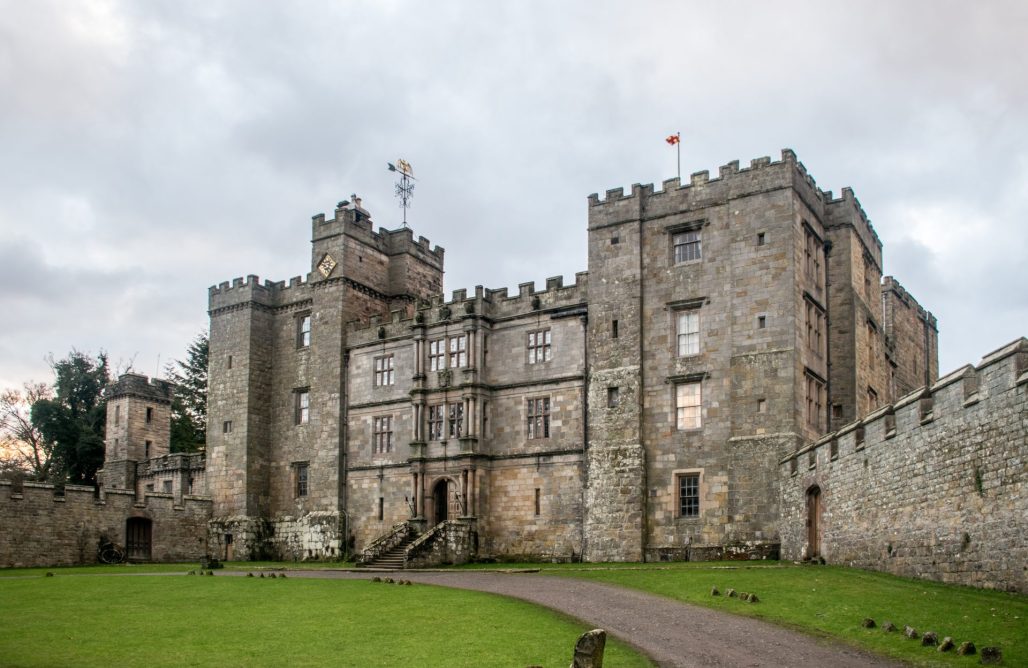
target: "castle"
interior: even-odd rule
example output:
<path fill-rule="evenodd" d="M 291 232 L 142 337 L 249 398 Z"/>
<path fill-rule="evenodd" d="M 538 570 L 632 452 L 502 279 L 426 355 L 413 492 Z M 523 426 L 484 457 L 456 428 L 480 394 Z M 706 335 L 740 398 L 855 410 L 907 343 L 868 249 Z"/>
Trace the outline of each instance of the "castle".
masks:
<path fill-rule="evenodd" d="M 331 218 L 313 217 L 311 270 L 306 279 L 260 283 L 254 276 L 212 288 L 207 485 L 215 510 L 213 535 L 232 541 L 232 550 L 299 558 L 340 556 L 347 531 L 360 551 L 401 522 L 421 533 L 451 518 L 471 528 L 479 557 L 614 560 L 671 559 L 729 554 L 775 556 L 779 545 L 778 461 L 806 445 L 937 376 L 936 321 L 891 277 L 882 282 L 882 245 L 850 190 L 837 199 L 819 190 L 791 151 L 778 162 L 755 159 L 748 170 L 729 163 L 715 180 L 700 172 L 684 185 L 675 180 L 589 198 L 589 269 L 569 285 L 551 278 L 543 291 L 524 283 L 516 294 L 480 288 L 441 298 L 444 251 L 406 229 L 376 231 L 359 201 L 341 203 Z"/>
<path fill-rule="evenodd" d="M 1028 344 L 1023 338 L 974 366 L 938 381 L 936 320 L 893 277 L 883 275 L 882 244 L 852 191 L 821 191 L 791 150 L 779 159 L 726 164 L 715 179 L 700 171 L 684 184 L 677 179 L 588 197 L 588 268 L 569 285 L 552 277 L 541 290 L 526 282 L 515 294 L 479 287 L 441 296 L 444 252 L 407 229 L 377 230 L 357 197 L 311 219 L 311 271 L 286 283 L 246 278 L 212 287 L 207 457 L 166 454 L 167 437 L 152 430 L 166 387 L 132 376 L 113 386 L 108 411 L 108 456 L 99 497 L 133 489 L 141 517 L 150 499 L 171 498 L 174 509 L 209 507 L 203 550 L 223 558 L 332 559 L 359 552 L 363 561 L 412 565 L 479 558 L 608 561 L 816 557 L 928 577 L 1026 590 L 1025 574 L 1009 564 L 1025 562 L 1025 426 Z M 947 529 L 906 526 L 900 504 L 917 501 Z M 952 475 L 939 485 L 921 465 L 943 449 Z M 926 557 L 942 543 L 963 567 L 945 570 Z M 982 502 L 946 510 L 970 485 Z M 1000 540 L 1010 557 L 1002 564 L 986 555 L 991 540 Z M 968 531 L 969 513 L 988 511 L 994 521 Z M 151 548 L 157 559 L 162 553 L 154 527 Z M 903 482 L 920 486 L 915 496 L 902 493 Z M 954 387 L 977 388 L 953 400 Z"/>

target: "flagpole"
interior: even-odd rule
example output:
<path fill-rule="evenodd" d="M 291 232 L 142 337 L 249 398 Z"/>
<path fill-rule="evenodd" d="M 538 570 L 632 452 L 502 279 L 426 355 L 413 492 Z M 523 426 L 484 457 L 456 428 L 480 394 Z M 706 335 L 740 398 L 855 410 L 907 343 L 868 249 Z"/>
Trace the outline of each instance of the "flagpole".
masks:
<path fill-rule="evenodd" d="M 680 132 L 676 133 L 678 140 L 676 143 L 677 154 L 678 170 L 678 178 L 681 185 L 681 171 L 680 148 L 681 145 L 680 140 Z"/>

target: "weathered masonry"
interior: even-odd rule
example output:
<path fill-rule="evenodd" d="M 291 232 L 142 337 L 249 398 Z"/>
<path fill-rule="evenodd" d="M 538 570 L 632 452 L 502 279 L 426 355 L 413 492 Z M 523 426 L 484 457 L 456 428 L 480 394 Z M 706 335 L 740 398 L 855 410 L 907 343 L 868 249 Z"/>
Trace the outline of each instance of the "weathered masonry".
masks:
<path fill-rule="evenodd" d="M 569 285 L 554 277 L 542 291 L 523 283 L 516 294 L 481 287 L 442 298 L 443 250 L 406 230 L 375 230 L 357 198 L 312 221 L 311 273 L 285 283 L 246 278 L 212 287 L 208 486 L 215 507 L 211 538 L 226 555 L 323 559 L 355 548 L 370 559 L 401 549 L 410 561 L 431 548 L 432 535 L 468 537 L 461 556 L 509 558 L 624 560 L 775 556 L 779 547 L 779 461 L 827 432 L 894 399 L 894 389 L 937 374 L 935 320 L 891 277 L 882 289 L 882 245 L 851 190 L 837 199 L 819 189 L 790 150 L 779 161 L 758 158 L 747 169 L 730 162 L 715 179 L 701 171 L 684 185 L 675 180 L 589 198 L 589 269 Z"/>
<path fill-rule="evenodd" d="M 97 488 L 73 485 L 58 487 L 50 484 L 0 480 L 0 517 L 4 518 L 0 534 L 0 566 L 35 566 L 95 563 L 101 541 L 108 540 L 125 548 L 129 561 L 175 561 L 198 560 L 208 552 L 207 529 L 213 503 L 205 495 L 203 454 L 169 454 L 170 405 L 174 386 L 168 382 L 127 373 L 107 388 L 107 426 L 104 470 L 99 472 Z"/>
<path fill-rule="evenodd" d="M 977 367 L 968 365 L 812 443 L 781 461 L 779 473 L 782 479 L 782 554 L 787 558 L 822 556 L 830 562 L 955 583 L 1028 592 L 1028 376 L 1028 340 L 1023 338 L 987 355 Z"/>

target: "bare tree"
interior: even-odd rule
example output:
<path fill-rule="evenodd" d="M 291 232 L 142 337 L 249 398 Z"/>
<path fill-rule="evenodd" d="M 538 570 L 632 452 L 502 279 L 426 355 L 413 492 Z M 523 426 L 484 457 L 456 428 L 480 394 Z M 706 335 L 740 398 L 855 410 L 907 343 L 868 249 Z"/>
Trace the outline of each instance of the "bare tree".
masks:
<path fill-rule="evenodd" d="M 33 424 L 31 418 L 31 407 L 39 400 L 50 399 L 53 395 L 51 386 L 43 383 L 26 382 L 23 386 L 23 390 L 5 390 L 0 393 L 0 451 L 5 464 L 4 468 L 28 470 L 30 478 L 38 480 L 46 480 L 51 476 L 53 462 L 54 444 L 46 439 Z"/>

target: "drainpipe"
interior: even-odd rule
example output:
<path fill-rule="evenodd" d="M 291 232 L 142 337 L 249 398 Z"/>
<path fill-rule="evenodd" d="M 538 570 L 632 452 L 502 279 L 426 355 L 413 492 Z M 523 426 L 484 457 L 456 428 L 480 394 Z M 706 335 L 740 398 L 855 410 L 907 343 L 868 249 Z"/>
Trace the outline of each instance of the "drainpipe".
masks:
<path fill-rule="evenodd" d="M 831 325 L 830 308 L 830 285 L 829 256 L 834 244 L 826 237 L 823 243 L 824 252 L 825 290 L 825 298 L 824 302 L 825 312 L 825 330 L 824 334 L 826 367 L 826 408 L 828 433 L 835 430 L 832 421 L 832 405 L 831 360 L 830 329 Z"/>

